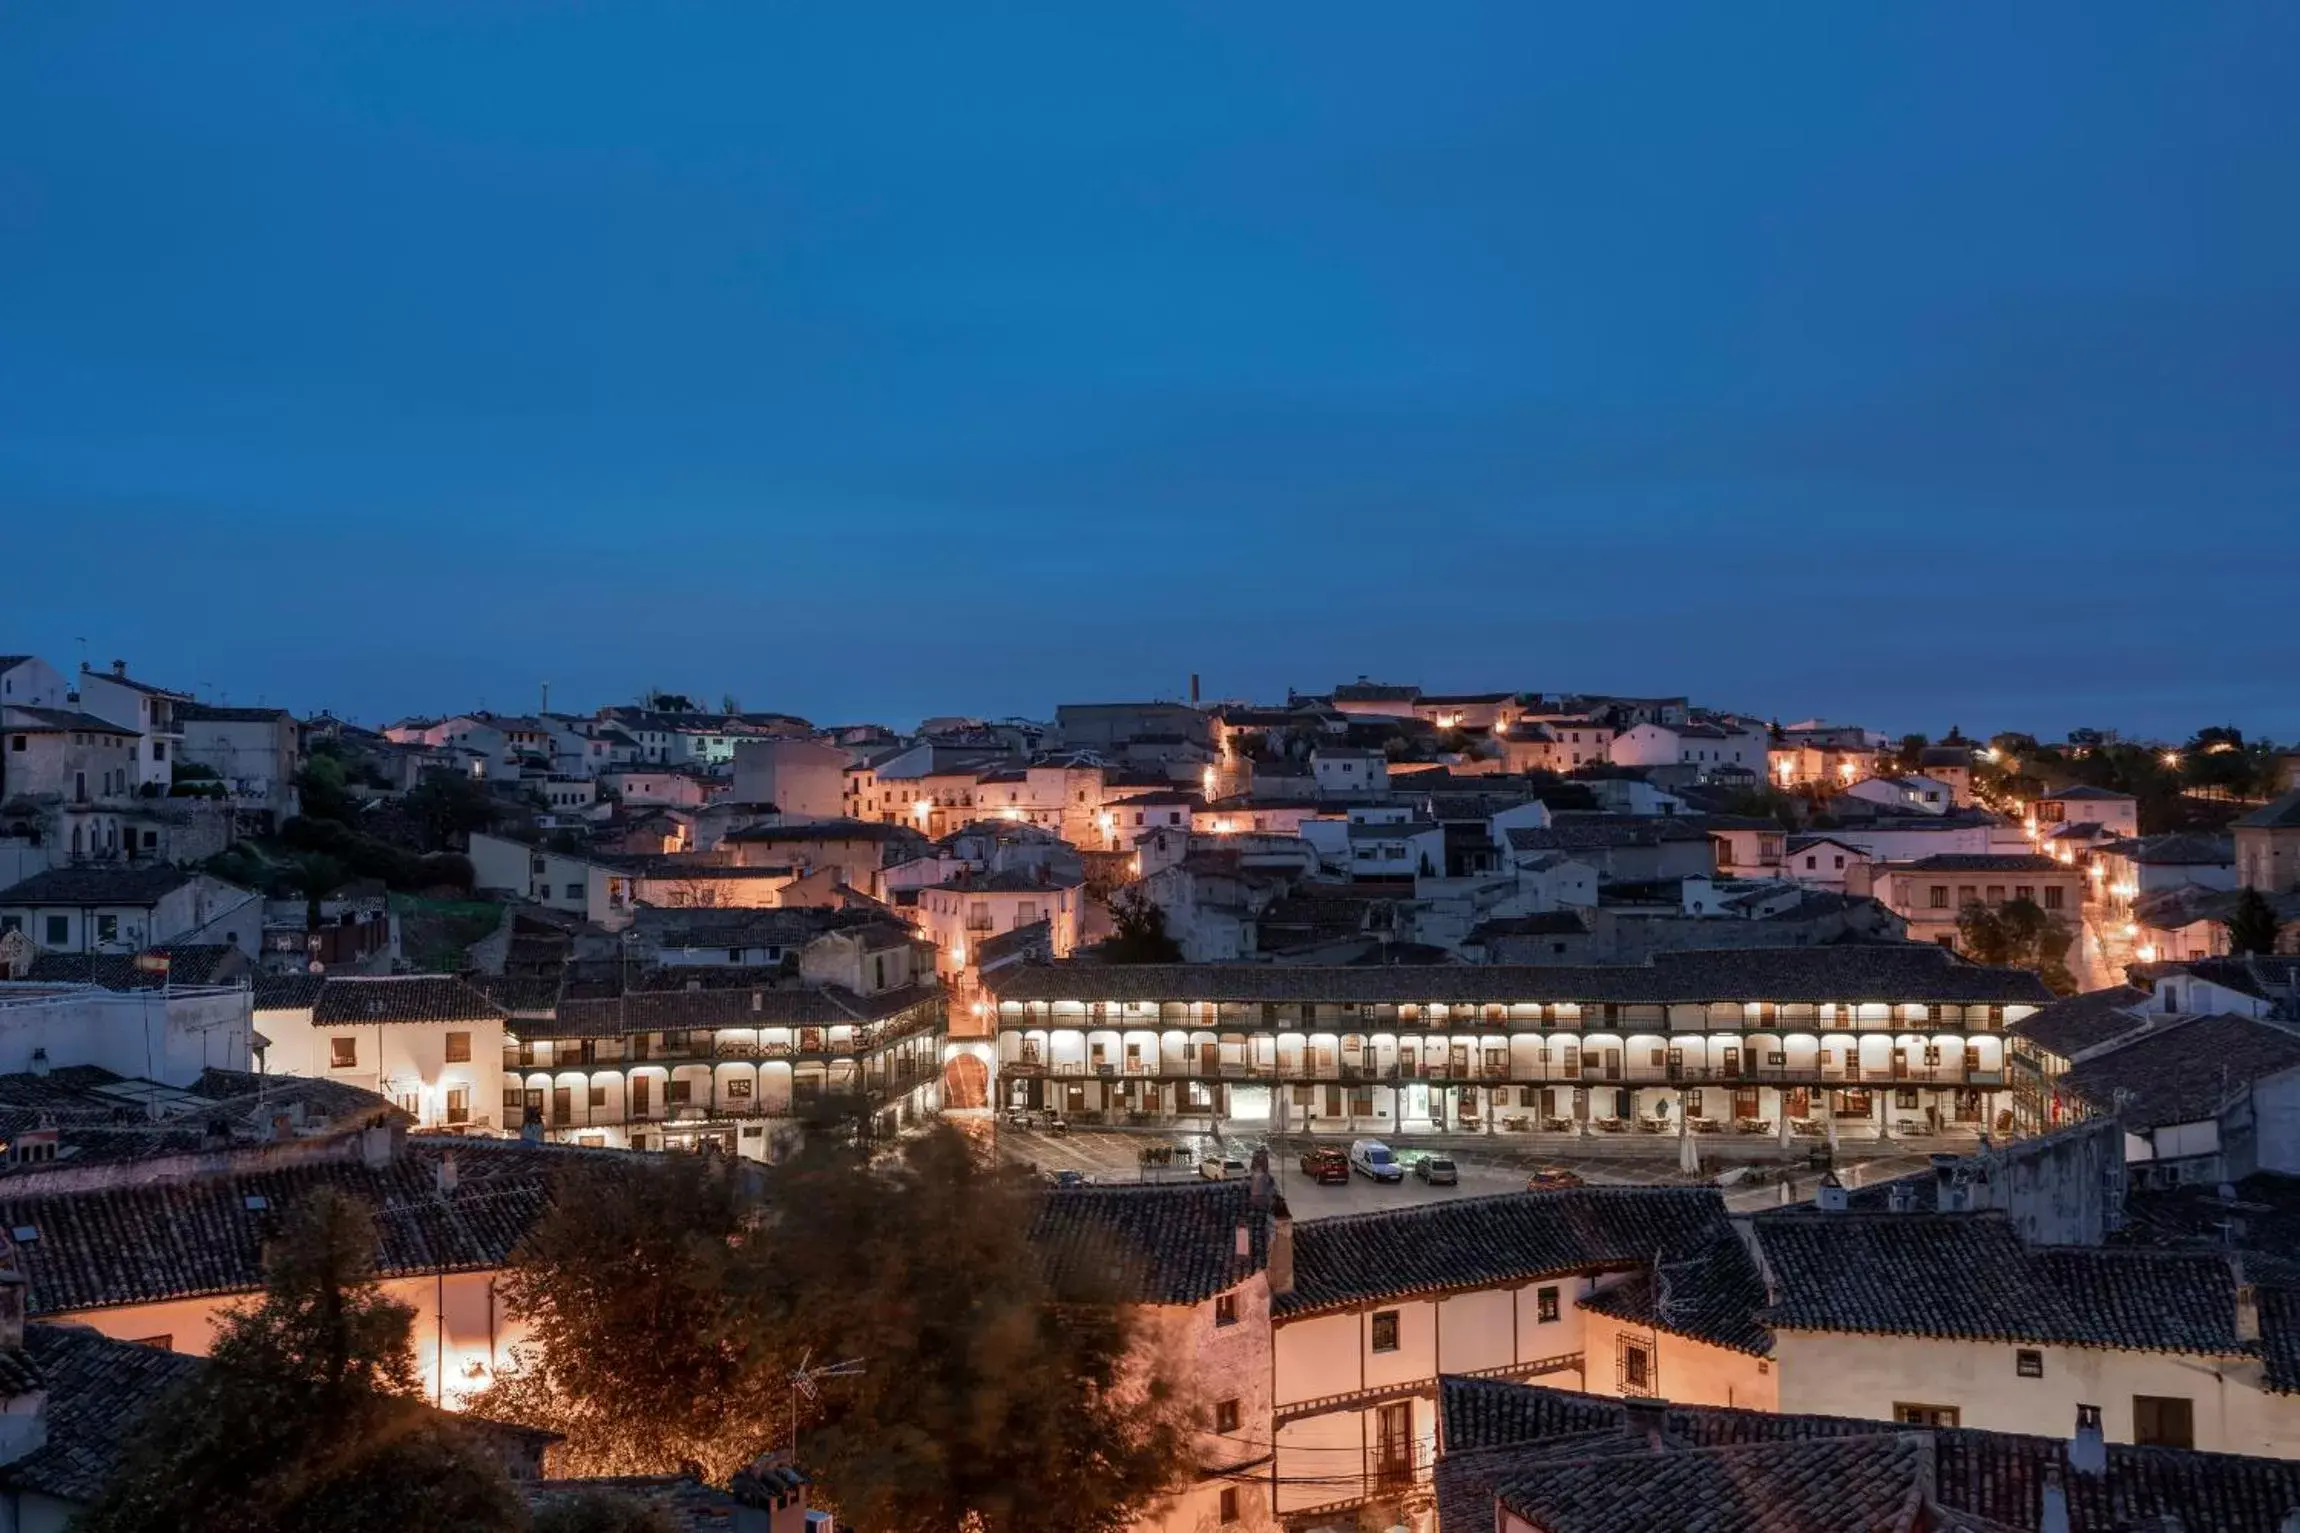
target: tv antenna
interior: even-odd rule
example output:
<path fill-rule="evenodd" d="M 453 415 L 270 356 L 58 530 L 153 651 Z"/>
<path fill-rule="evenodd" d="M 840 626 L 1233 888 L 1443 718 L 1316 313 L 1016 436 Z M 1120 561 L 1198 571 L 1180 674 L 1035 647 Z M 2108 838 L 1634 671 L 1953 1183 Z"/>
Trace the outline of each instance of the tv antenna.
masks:
<path fill-rule="evenodd" d="M 857 1358 L 810 1366 L 812 1351 L 810 1347 L 802 1356 L 799 1366 L 787 1376 L 792 1388 L 791 1413 L 791 1453 L 795 1468 L 798 1454 L 799 1409 L 801 1397 L 812 1403 L 820 1397 L 818 1382 L 825 1379 L 857 1377 L 863 1373 L 866 1360 Z"/>

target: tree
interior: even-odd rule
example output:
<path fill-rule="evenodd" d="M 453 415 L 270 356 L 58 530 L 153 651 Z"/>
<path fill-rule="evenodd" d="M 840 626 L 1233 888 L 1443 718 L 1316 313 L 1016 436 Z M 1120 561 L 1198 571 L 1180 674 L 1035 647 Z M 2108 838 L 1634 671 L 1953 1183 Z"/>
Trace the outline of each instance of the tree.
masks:
<path fill-rule="evenodd" d="M 359 807 L 347 791 L 347 776 L 342 759 L 335 755 L 315 755 L 306 760 L 295 778 L 301 814 L 308 817 L 349 824 L 358 818 Z"/>
<path fill-rule="evenodd" d="M 483 784 L 461 773 L 438 771 L 430 772 L 404 797 L 403 808 L 415 823 L 425 851 L 455 850 L 466 844 L 470 833 L 489 829 L 498 817 L 494 799 Z"/>
<path fill-rule="evenodd" d="M 1109 962 L 1134 964 L 1182 962 L 1181 947 L 1166 932 L 1164 912 L 1139 887 L 1123 891 L 1111 905 L 1114 933 L 1099 946 L 1103 957 Z"/>
<path fill-rule="evenodd" d="M 814 1141 L 772 1175 L 763 1205 L 745 1199 L 737 1168 L 703 1157 L 574 1170 L 516 1257 L 504 1293 L 534 1337 L 520 1364 L 474 1401 L 478 1409 L 563 1433 L 576 1472 L 665 1473 L 690 1462 L 719 1484 L 762 1451 L 792 1442 L 841 1522 L 889 1533 L 935 1533 L 965 1525 L 987 1533 L 1116 1533 L 1189 1472 L 1197 1416 L 1181 1382 L 1186 1364 L 1159 1347 L 1106 1262 L 1054 1263 L 1032 1234 L 1043 1191 L 1027 1173 L 990 1164 L 954 1128 L 909 1141 L 892 1166 L 845 1145 Z M 789 1373 L 810 1358 L 819 1364 L 859 1357 L 861 1372 L 819 1382 L 812 1401 L 793 1396 Z"/>
<path fill-rule="evenodd" d="M 314 852 L 301 855 L 286 869 L 285 880 L 289 887 L 304 895 L 306 902 L 306 931 L 316 930 L 321 922 L 321 908 L 323 900 L 349 880 L 349 871 L 343 863 L 328 855 Z"/>
<path fill-rule="evenodd" d="M 735 1276 L 750 1234 L 749 1209 L 731 1167 L 711 1157 L 681 1156 L 616 1165 L 576 1164 L 561 1175 L 549 1212 L 529 1231 L 500 1287 L 508 1305 L 529 1327 L 530 1340 L 472 1405 L 485 1415 L 561 1433 L 565 1467 L 576 1474 L 668 1474 L 691 1462 L 719 1484 L 769 1446 L 787 1419 L 787 1389 Z"/>
<path fill-rule="evenodd" d="M 861 1374 L 826 1383 L 804 1420 L 802 1457 L 843 1523 L 891 1533 L 930 1533 L 970 1525 L 989 1533 L 1116 1533 L 1190 1472 L 1196 1412 L 1182 1381 L 1188 1360 L 1167 1356 L 1141 1321 L 1105 1251 L 1096 1261 L 1058 1262 L 1032 1236 L 1043 1192 L 1024 1171 L 988 1164 L 954 1128 L 910 1141 L 894 1169 L 873 1174 L 855 1157 L 828 1152 L 803 1156 L 786 1174 L 775 1201 L 795 1213 L 776 1228 L 761 1275 L 778 1325 L 821 1360 L 862 1358 Z"/>
<path fill-rule="evenodd" d="M 2075 935 L 2066 922 L 2042 909 L 2033 900 L 2015 899 L 1993 908 L 1978 902 L 1967 903 L 1956 918 L 1962 951 L 1977 962 L 2033 969 L 2057 993 L 2072 993 L 2076 988 L 2075 978 L 2065 963 Z"/>
<path fill-rule="evenodd" d="M 152 1528 L 199 1527 L 209 1533 L 284 1533 L 323 1526 L 333 1533 L 432 1533 L 521 1526 L 524 1511 L 501 1468 L 479 1447 L 476 1429 L 417 1400 L 411 1309 L 383 1295 L 375 1280 L 376 1226 L 364 1205 L 324 1187 L 299 1201 L 265 1256 L 265 1296 L 250 1306 L 227 1312 L 207 1366 L 179 1392 L 155 1404 L 137 1429 L 118 1479 L 73 1526 L 80 1533 L 139 1533 Z"/>
<path fill-rule="evenodd" d="M 699 711 L 693 699 L 685 694 L 651 690 L 645 701 L 647 711 L 662 713 L 691 713 Z"/>
<path fill-rule="evenodd" d="M 2248 886 L 2242 890 L 2230 915 L 2224 920 L 2231 952 L 2237 954 L 2272 954 L 2276 952 L 2281 928 L 2275 909 L 2258 889 Z"/>

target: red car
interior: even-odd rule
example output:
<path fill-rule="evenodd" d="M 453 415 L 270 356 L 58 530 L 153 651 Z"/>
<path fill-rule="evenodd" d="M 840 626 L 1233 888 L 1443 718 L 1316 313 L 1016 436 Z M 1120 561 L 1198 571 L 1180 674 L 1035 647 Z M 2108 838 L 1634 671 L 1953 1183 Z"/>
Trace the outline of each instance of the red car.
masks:
<path fill-rule="evenodd" d="M 1527 1184 L 1527 1191 L 1557 1190 L 1584 1186 L 1584 1179 L 1578 1174 L 1568 1169 L 1552 1167 L 1535 1171 L 1529 1178 Z"/>
<path fill-rule="evenodd" d="M 1304 1151 L 1300 1159 L 1301 1172 L 1317 1183 L 1347 1183 L 1350 1179 L 1350 1168 L 1347 1156 L 1339 1147 L 1321 1146 Z"/>

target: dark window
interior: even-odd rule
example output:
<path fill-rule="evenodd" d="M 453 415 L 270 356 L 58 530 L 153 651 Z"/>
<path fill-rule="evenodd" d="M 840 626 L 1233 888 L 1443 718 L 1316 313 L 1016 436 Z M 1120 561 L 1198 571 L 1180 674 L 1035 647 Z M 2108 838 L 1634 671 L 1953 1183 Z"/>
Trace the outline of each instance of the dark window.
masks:
<path fill-rule="evenodd" d="M 1928 893 L 1928 906 L 1934 909 L 1946 909 L 1949 903 L 1949 887 L 1944 885 L 1930 886 Z"/>
<path fill-rule="evenodd" d="M 1214 1310 L 1215 1325 L 1220 1326 L 1228 1326 L 1236 1324 L 1238 1320 L 1237 1302 L 1235 1294 L 1223 1294 L 1216 1296 Z"/>
<path fill-rule="evenodd" d="M 1652 1388 L 1651 1356 L 1645 1345 L 1621 1338 L 1619 1342 L 1618 1365 L 1619 1383 L 1625 1393 L 1645 1393 Z"/>
<path fill-rule="evenodd" d="M 333 1068 L 343 1069 L 356 1067 L 357 1062 L 357 1043 L 355 1037 L 332 1037 L 331 1042 L 331 1064 Z"/>
<path fill-rule="evenodd" d="M 1234 1433 L 1239 1429 L 1241 1417 L 1240 1404 L 1236 1398 L 1222 1400 L 1216 1403 L 1213 1414 L 1214 1430 L 1219 1433 Z"/>
<path fill-rule="evenodd" d="M 60 947 L 69 940 L 69 918 L 61 915 L 51 915 L 46 918 L 47 944 L 52 947 Z"/>
<path fill-rule="evenodd" d="M 2051 911 L 2063 909 L 2064 890 L 2058 886 L 2048 886 L 2043 889 L 2042 903 L 2044 909 Z"/>
<path fill-rule="evenodd" d="M 1896 1402 L 1892 1409 L 1893 1421 L 1910 1425 L 1940 1427 L 1957 1427 L 1960 1423 L 1960 1410 L 1956 1407 L 1918 1403 Z"/>
<path fill-rule="evenodd" d="M 2025 1378 L 2042 1378 L 2044 1370 L 2041 1350 L 2030 1349 L 2018 1349 L 2016 1353 L 2016 1375 Z"/>
<path fill-rule="evenodd" d="M 2185 1397 L 2163 1397 L 2136 1395 L 2134 1399 L 2134 1441 L 2136 1445 L 2187 1448 L 2193 1447 L 2193 1410 L 2191 1400 Z"/>
<path fill-rule="evenodd" d="M 1234 1487 L 1224 1487 L 1219 1493 L 1219 1521 L 1225 1525 L 1239 1521 L 1240 1508 L 1239 1491 Z"/>
<path fill-rule="evenodd" d="M 1560 1317 L 1560 1289 L 1554 1286 L 1548 1286 L 1537 1290 L 1537 1322 L 1542 1323 L 1556 1322 Z"/>
<path fill-rule="evenodd" d="M 445 1061 L 450 1063 L 467 1062 L 471 1059 L 471 1034 L 467 1032 L 450 1032 L 445 1035 Z"/>
<path fill-rule="evenodd" d="M 1371 1350 L 1376 1353 L 1397 1351 L 1399 1346 L 1399 1312 L 1392 1310 L 1377 1312 L 1371 1317 L 1370 1340 Z"/>
<path fill-rule="evenodd" d="M 667 1101 L 674 1105 L 685 1105 L 691 1101 L 692 1080 L 686 1079 L 678 1079 L 668 1082 Z"/>
<path fill-rule="evenodd" d="M 578 882 L 571 882 L 564 885 L 564 897 L 571 900 L 583 898 L 583 885 Z"/>
<path fill-rule="evenodd" d="M 589 1086 L 588 1102 L 589 1107 L 595 1110 L 607 1107 L 607 1090 L 605 1085 L 601 1083 L 594 1083 Z"/>

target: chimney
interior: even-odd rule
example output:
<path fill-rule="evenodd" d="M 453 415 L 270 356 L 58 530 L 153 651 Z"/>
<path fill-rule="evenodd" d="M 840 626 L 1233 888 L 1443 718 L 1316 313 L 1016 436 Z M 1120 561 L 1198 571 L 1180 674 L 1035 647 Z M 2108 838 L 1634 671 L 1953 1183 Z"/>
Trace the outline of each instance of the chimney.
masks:
<path fill-rule="evenodd" d="M 2090 1477 L 2099 1477 L 2106 1472 L 2106 1457 L 2102 1421 L 2102 1409 L 2098 1405 L 2079 1403 L 2077 1407 L 2077 1423 L 2075 1435 L 2069 1443 L 2066 1452 L 2068 1466 L 2072 1472 Z"/>
<path fill-rule="evenodd" d="M 2231 1251 L 2228 1260 L 2233 1287 L 2235 1336 L 2240 1345 L 2257 1345 L 2261 1339 L 2260 1319 L 2255 1290 L 2245 1271 L 2242 1254 Z"/>
<path fill-rule="evenodd" d="M 2047 1464 L 2042 1492 L 2040 1513 L 2037 1525 L 2038 1533 L 2072 1533 L 2067 1496 L 2058 1464 Z"/>
<path fill-rule="evenodd" d="M 1936 1197 L 1934 1206 L 1941 1211 L 1960 1211 L 1963 1207 L 1963 1197 L 1956 1180 L 1961 1157 L 1946 1153 L 1934 1153 L 1929 1158 L 1933 1173 Z"/>
<path fill-rule="evenodd" d="M 1290 1294 L 1294 1288 L 1294 1264 L 1293 1221 L 1283 1196 L 1273 1198 L 1269 1211 L 1270 1223 L 1267 1262 L 1267 1273 L 1270 1292 L 1275 1297 Z"/>
<path fill-rule="evenodd" d="M 1912 1212 L 1915 1206 L 1914 1188 L 1905 1181 L 1897 1181 L 1888 1187 L 1888 1208 L 1890 1212 L 1898 1214 Z"/>
<path fill-rule="evenodd" d="M 1271 1175 L 1269 1151 L 1266 1145 L 1255 1149 L 1250 1157 L 1249 1198 L 1250 1205 L 1254 1210 L 1267 1213 L 1275 1195 L 1275 1184 Z"/>
<path fill-rule="evenodd" d="M 1625 1397 L 1623 1401 L 1624 1428 L 1627 1435 L 1642 1441 L 1649 1447 L 1657 1451 L 1667 1447 L 1665 1437 L 1668 1403 L 1657 1398 Z"/>
<path fill-rule="evenodd" d="M 1847 1189 L 1832 1169 L 1824 1174 L 1816 1190 L 1815 1200 L 1817 1208 L 1824 1213 L 1842 1213 L 1849 1207 Z"/>
<path fill-rule="evenodd" d="M 33 1049 L 29 1065 L 29 1073 L 38 1078 L 44 1078 L 49 1075 L 51 1066 L 47 1051 L 43 1046 Z"/>
<path fill-rule="evenodd" d="M 389 1166 L 395 1157 L 394 1133 L 391 1126 L 379 1124 L 361 1130 L 359 1145 L 360 1158 L 367 1167 L 380 1170 Z"/>
<path fill-rule="evenodd" d="M 456 1191 L 459 1183 L 459 1169 L 455 1152 L 451 1149 L 444 1152 L 436 1167 L 436 1182 L 438 1192 L 443 1196 L 451 1195 Z"/>
<path fill-rule="evenodd" d="M 125 678 L 126 672 L 126 661 L 116 658 L 111 661 L 112 675 L 117 678 Z"/>

